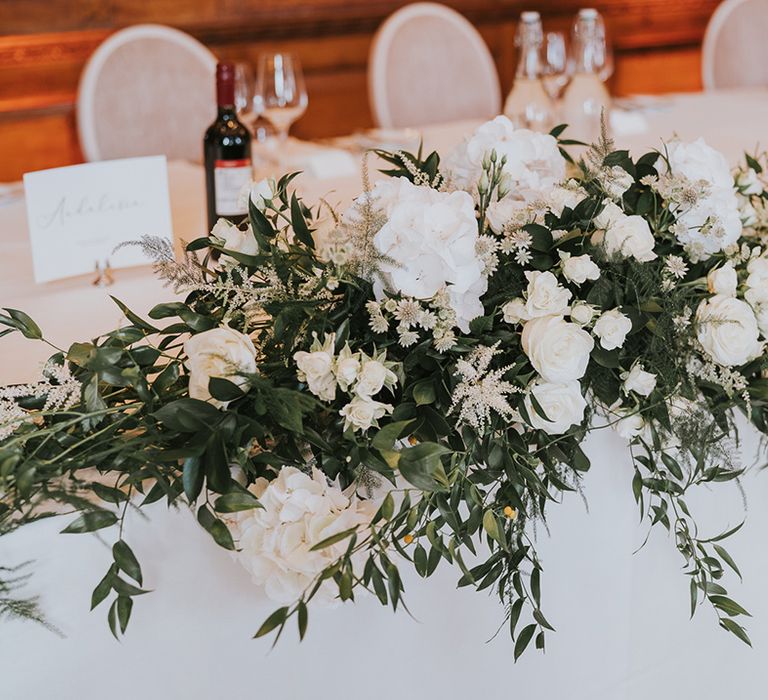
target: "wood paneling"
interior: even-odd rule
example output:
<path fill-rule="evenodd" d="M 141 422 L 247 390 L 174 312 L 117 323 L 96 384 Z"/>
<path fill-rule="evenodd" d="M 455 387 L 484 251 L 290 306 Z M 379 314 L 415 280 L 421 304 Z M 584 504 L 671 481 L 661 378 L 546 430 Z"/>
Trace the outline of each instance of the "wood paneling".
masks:
<path fill-rule="evenodd" d="M 0 137 L 0 181 L 15 179 L 27 170 L 76 162 L 82 159 L 76 137 L 74 106 L 79 75 L 90 53 L 115 29 L 139 22 L 156 22 L 178 27 L 203 41 L 221 58 L 253 61 L 261 50 L 278 48 L 296 52 L 304 65 L 310 97 L 309 109 L 293 133 L 306 138 L 338 135 L 372 125 L 366 86 L 366 65 L 372 35 L 382 20 L 396 8 L 409 3 L 399 0 L 0 0 Z M 707 21 L 719 0 L 601 0 L 591 3 L 605 14 L 616 53 L 616 68 L 611 87 L 616 94 L 700 89 L 700 43 Z M 492 52 L 498 67 L 504 93 L 511 87 L 515 59 L 513 42 L 515 21 L 521 10 L 536 7 L 542 13 L 547 27 L 567 29 L 573 16 L 586 0 L 453 0 L 445 3 L 458 9 L 477 25 Z"/>

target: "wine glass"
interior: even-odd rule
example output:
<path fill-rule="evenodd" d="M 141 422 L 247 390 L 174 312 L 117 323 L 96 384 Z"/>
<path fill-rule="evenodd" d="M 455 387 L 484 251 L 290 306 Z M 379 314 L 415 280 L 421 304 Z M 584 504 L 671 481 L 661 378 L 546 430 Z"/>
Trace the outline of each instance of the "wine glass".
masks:
<path fill-rule="evenodd" d="M 564 32 L 546 32 L 544 39 L 544 56 L 542 76 L 543 85 L 549 97 L 554 101 L 558 100 L 569 80 L 568 67 L 568 59 Z"/>
<path fill-rule="evenodd" d="M 307 107 L 308 99 L 300 64 L 297 58 L 288 53 L 271 53 L 260 56 L 258 74 L 257 93 L 261 102 L 262 115 L 273 125 L 278 134 L 280 142 L 285 142 L 292 124 L 303 115 Z"/>
<path fill-rule="evenodd" d="M 236 112 L 239 120 L 252 131 L 252 124 L 258 115 L 255 109 L 255 85 L 252 68 L 248 63 L 236 63 L 235 67 L 234 86 L 234 96 Z"/>

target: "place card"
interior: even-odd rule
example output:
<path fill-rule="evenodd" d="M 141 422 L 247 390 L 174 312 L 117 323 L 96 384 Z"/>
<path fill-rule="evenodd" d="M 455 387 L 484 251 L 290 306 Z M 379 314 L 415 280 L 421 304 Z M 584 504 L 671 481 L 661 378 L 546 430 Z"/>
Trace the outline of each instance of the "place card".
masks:
<path fill-rule="evenodd" d="M 153 235 L 173 241 L 166 158 L 162 155 L 82 164 L 28 173 L 23 176 L 35 281 L 39 283 L 92 272 L 98 267 L 120 268 L 148 264 L 149 260 L 138 246 L 125 246 L 115 250 L 120 244 L 137 240 L 144 235 Z"/>

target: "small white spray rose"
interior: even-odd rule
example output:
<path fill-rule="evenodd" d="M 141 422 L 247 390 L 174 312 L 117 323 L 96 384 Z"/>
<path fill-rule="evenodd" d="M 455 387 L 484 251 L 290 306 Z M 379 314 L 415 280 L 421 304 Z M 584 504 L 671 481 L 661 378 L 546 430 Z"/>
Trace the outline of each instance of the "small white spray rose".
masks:
<path fill-rule="evenodd" d="M 632 327 L 631 319 L 617 309 L 613 309 L 603 313 L 596 322 L 593 329 L 594 334 L 599 338 L 601 347 L 607 350 L 619 348 L 623 345 L 627 335 Z"/>
<path fill-rule="evenodd" d="M 570 319 L 575 323 L 584 326 L 590 323 L 595 315 L 595 308 L 589 304 L 582 302 L 578 302 L 573 304 L 570 310 Z"/>
<path fill-rule="evenodd" d="M 582 377 L 585 373 L 594 344 L 593 338 L 577 324 L 566 322 L 562 316 L 547 316 L 529 320 L 524 326 L 521 341 L 524 350 L 534 368 L 547 382 L 558 383 L 566 383 Z"/>
<path fill-rule="evenodd" d="M 298 375 L 299 379 L 306 382 L 311 392 L 324 401 L 331 401 L 335 398 L 337 383 L 335 375 L 335 361 L 334 354 L 335 334 L 326 334 L 323 344 L 316 337 L 309 352 L 301 351 L 296 352 L 293 357 L 299 370 Z"/>
<path fill-rule="evenodd" d="M 747 267 L 748 276 L 746 280 L 747 291 L 745 297 L 750 304 L 755 305 L 768 302 L 768 258 L 760 257 L 755 257 L 750 260 Z"/>
<path fill-rule="evenodd" d="M 708 289 L 711 294 L 720 294 L 726 296 L 736 296 L 737 285 L 738 283 L 737 274 L 731 262 L 728 261 L 721 266 L 710 270 L 707 276 L 707 283 Z"/>
<path fill-rule="evenodd" d="M 610 256 L 619 255 L 626 258 L 631 257 L 640 262 L 647 262 L 656 259 L 657 255 L 654 251 L 655 240 L 647 221 L 643 217 L 636 215 L 627 216 L 616 204 L 610 202 L 605 205 L 603 210 L 594 220 L 595 226 L 604 231 L 603 237 L 598 236 L 595 242 L 602 240 L 606 251 Z"/>
<path fill-rule="evenodd" d="M 550 435 L 559 435 L 565 433 L 573 426 L 581 424 L 587 404 L 581 392 L 580 382 L 574 380 L 563 384 L 544 382 L 536 380 L 530 387 L 530 391 L 547 417 L 540 416 L 531 400 L 530 395 L 525 396 L 524 403 L 532 427 L 542 430 Z"/>
<path fill-rule="evenodd" d="M 341 390 L 347 392 L 357 379 L 360 371 L 360 357 L 358 352 L 353 354 L 347 342 L 336 359 L 335 372 L 336 379 Z"/>
<path fill-rule="evenodd" d="M 761 194 L 763 190 L 763 184 L 760 179 L 758 173 L 752 167 L 738 171 L 735 178 L 735 183 L 741 194 L 748 196 Z"/>
<path fill-rule="evenodd" d="M 229 327 L 219 327 L 193 335 L 183 344 L 187 359 L 186 365 L 189 371 L 189 394 L 191 398 L 207 401 L 219 407 L 225 408 L 230 403 L 212 398 L 209 389 L 210 379 L 214 377 L 226 379 L 242 388 L 248 385 L 248 378 L 242 375 L 257 373 L 255 346 L 249 337 Z"/>
<path fill-rule="evenodd" d="M 635 363 L 624 378 L 623 388 L 626 393 L 633 392 L 641 396 L 647 397 L 652 393 L 655 388 L 657 382 L 657 378 L 655 374 L 645 371 L 641 363 Z"/>
<path fill-rule="evenodd" d="M 346 405 L 341 409 L 340 414 L 345 420 L 345 431 L 351 427 L 355 430 L 367 431 L 372 426 L 378 425 L 378 420 L 393 411 L 392 405 L 376 401 L 368 397 L 356 396 Z"/>
<path fill-rule="evenodd" d="M 390 387 L 395 385 L 397 381 L 397 377 L 393 371 L 389 369 L 380 361 L 373 359 L 367 359 L 362 364 L 354 389 L 355 393 L 362 398 L 369 398 L 377 394 L 386 386 Z"/>
<path fill-rule="evenodd" d="M 642 416 L 639 412 L 632 412 L 620 410 L 616 412 L 616 414 L 611 416 L 611 420 L 616 422 L 612 424 L 613 429 L 623 438 L 627 440 L 632 440 L 643 432 L 645 426 L 645 422 Z"/>
<path fill-rule="evenodd" d="M 702 301 L 696 311 L 696 328 L 698 340 L 708 355 L 717 363 L 724 366 L 740 366 L 760 355 L 764 347 L 759 341 L 759 331 L 756 317 L 749 304 L 736 298 L 719 295 L 715 295 L 709 299 Z"/>
<path fill-rule="evenodd" d="M 259 251 L 259 247 L 250 225 L 244 230 L 224 219 L 220 218 L 215 225 L 211 232 L 211 235 L 222 240 L 224 244 L 224 248 L 228 250 L 246 255 L 255 256 Z M 238 261 L 234 258 L 224 253 L 221 257 L 221 263 L 235 265 Z"/>
<path fill-rule="evenodd" d="M 588 254 L 573 256 L 569 253 L 563 251 L 559 251 L 559 255 L 562 262 L 562 270 L 563 274 L 567 280 L 577 285 L 583 284 L 586 280 L 595 280 L 599 278 L 600 274 L 600 270 Z"/>
<path fill-rule="evenodd" d="M 514 325 L 529 319 L 524 300 L 521 298 L 515 298 L 503 306 L 502 309 L 504 321 L 509 324 Z"/>
<path fill-rule="evenodd" d="M 528 286 L 526 292 L 525 310 L 529 318 L 561 314 L 567 310 L 569 300 L 572 296 L 571 291 L 560 285 L 555 275 L 550 272 L 528 271 L 524 273 L 528 281 Z"/>

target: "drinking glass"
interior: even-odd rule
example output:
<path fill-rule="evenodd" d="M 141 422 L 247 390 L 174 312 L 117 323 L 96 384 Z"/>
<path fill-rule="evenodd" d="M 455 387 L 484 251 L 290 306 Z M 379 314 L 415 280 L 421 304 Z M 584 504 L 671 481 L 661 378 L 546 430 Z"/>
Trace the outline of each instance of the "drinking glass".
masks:
<path fill-rule="evenodd" d="M 251 66 L 247 63 L 237 63 L 235 66 L 235 72 L 234 95 L 236 112 L 239 120 L 252 131 L 252 125 L 258 114 L 255 109 L 256 96 L 255 93 L 255 83 Z"/>
<path fill-rule="evenodd" d="M 281 142 L 286 140 L 292 124 L 303 115 L 307 107 L 308 99 L 300 64 L 297 58 L 290 54 L 282 53 L 271 53 L 260 56 L 259 62 L 257 91 L 261 104 L 261 113 L 274 127 Z"/>
<path fill-rule="evenodd" d="M 568 59 L 564 32 L 546 32 L 544 39 L 544 56 L 542 78 L 543 85 L 549 97 L 554 101 L 558 100 L 569 80 L 568 67 Z"/>

